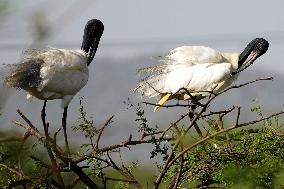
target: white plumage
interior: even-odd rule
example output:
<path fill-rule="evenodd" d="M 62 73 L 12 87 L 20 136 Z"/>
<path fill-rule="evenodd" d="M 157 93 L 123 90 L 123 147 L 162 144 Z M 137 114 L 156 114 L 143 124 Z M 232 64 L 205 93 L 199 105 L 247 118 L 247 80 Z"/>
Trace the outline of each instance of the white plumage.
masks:
<path fill-rule="evenodd" d="M 185 91 L 180 89 L 185 88 L 194 96 L 199 99 L 209 95 L 209 91 L 217 93 L 232 84 L 232 82 L 236 80 L 238 75 L 238 71 L 247 68 L 258 57 L 265 53 L 268 47 L 268 42 L 261 38 L 256 38 L 246 48 L 243 53 L 222 53 L 210 48 L 202 46 L 186 46 L 178 47 L 170 51 L 168 55 L 161 59 L 162 64 L 153 67 L 143 68 L 137 71 L 142 77 L 142 78 L 138 85 L 134 90 L 137 93 L 150 97 L 161 95 L 161 97 L 155 109 L 156 110 L 167 101 L 174 98 L 177 99 L 186 100 L 192 98 Z"/>
<path fill-rule="evenodd" d="M 51 49 L 33 56 L 33 58 L 43 59 L 43 63 L 40 70 L 40 78 L 42 79 L 39 86 L 34 90 L 28 90 L 28 97 L 34 96 L 40 99 L 46 100 L 57 99 L 62 99 L 62 107 L 66 107 L 75 94 L 83 88 L 86 84 L 88 80 L 89 75 L 89 71 L 87 65 L 88 56 L 84 51 L 80 50 L 53 49 Z"/>
<path fill-rule="evenodd" d="M 236 70 L 237 68 L 239 53 L 226 53 L 222 54 L 210 48 L 201 46 L 182 46 L 184 47 L 179 47 L 173 50 L 164 59 L 160 60 L 165 63 L 165 67 L 161 67 L 161 74 L 157 75 L 153 74 L 153 76 L 144 80 L 140 83 L 136 89 L 136 91 L 142 92 L 146 96 L 153 97 L 165 93 L 170 93 L 174 94 L 181 88 L 187 88 L 189 92 L 204 91 L 209 91 L 217 85 L 221 81 L 226 79 L 230 77 L 230 73 Z M 151 72 L 151 70 L 145 69 L 140 70 L 141 74 Z M 231 79 L 235 80 L 235 77 Z M 230 83 L 233 81 L 227 81 Z"/>

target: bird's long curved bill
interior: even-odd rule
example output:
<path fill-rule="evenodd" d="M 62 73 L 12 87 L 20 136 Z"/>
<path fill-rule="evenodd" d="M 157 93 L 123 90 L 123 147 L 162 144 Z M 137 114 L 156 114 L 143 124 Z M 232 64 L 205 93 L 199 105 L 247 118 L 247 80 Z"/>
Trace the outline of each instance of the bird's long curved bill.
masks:
<path fill-rule="evenodd" d="M 233 73 L 236 74 L 237 74 L 241 72 L 247 68 L 251 65 L 252 65 L 254 61 L 258 58 L 258 54 L 254 52 L 251 52 L 251 53 L 247 58 L 246 60 L 239 69 L 235 72 Z"/>

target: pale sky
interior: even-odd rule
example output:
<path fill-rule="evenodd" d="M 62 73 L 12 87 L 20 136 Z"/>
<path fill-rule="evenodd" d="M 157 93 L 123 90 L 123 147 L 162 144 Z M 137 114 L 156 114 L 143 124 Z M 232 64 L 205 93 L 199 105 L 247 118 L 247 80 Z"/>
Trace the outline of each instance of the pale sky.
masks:
<path fill-rule="evenodd" d="M 120 52 L 123 48 L 136 49 L 143 45 L 143 50 L 139 49 L 137 53 L 141 54 L 144 50 L 151 53 L 155 49 L 165 52 L 178 45 L 201 45 L 213 47 L 221 51 L 240 51 L 252 39 L 256 37 L 265 37 L 270 43 L 271 51 L 267 58 L 273 66 L 262 65 L 268 69 L 273 70 L 284 56 L 281 52 L 284 42 L 284 12 L 283 14 L 284 1 L 278 0 L 263 1 L 257 0 L 239 0 L 235 1 L 223 0 L 202 0 L 198 1 L 194 0 L 181 0 L 177 1 L 167 0 L 145 0 L 141 1 L 125 0 L 85 0 L 81 1 L 71 0 L 40 0 L 36 1 L 28 0 L 24 1 L 18 0 L 13 0 L 15 5 L 4 19 L 0 25 L 0 45 L 12 43 L 22 45 L 17 49 L 13 49 L 17 53 L 23 49 L 28 47 L 31 42 L 31 19 L 36 11 L 41 11 L 45 14 L 48 25 L 51 29 L 53 36 L 47 41 L 47 45 L 63 47 L 67 45 L 73 48 L 79 47 L 81 42 L 83 29 L 85 24 L 88 19 L 95 18 L 101 19 L 105 25 L 105 29 L 103 37 L 101 41 L 101 48 L 108 47 L 103 54 L 99 51 L 97 56 Z M 5 56 L 12 51 L 4 54 L 3 62 L 17 61 L 18 56 Z M 284 72 L 284 67 L 280 70 L 276 69 L 277 72 Z M 222 43 L 224 42 L 228 43 L 224 46 Z M 131 53 L 125 53 L 129 57 Z"/>

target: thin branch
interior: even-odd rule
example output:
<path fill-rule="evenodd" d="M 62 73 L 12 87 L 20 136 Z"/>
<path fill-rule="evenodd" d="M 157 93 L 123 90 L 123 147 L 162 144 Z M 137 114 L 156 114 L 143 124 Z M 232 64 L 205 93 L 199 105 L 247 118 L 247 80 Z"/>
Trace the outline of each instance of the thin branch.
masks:
<path fill-rule="evenodd" d="M 178 104 L 180 103 L 169 105 L 164 105 L 153 103 L 148 102 L 144 101 L 142 103 L 146 105 L 150 105 L 155 106 L 168 108 L 173 107 L 188 107 L 195 106 L 195 103 L 194 105 L 192 104 Z"/>
<path fill-rule="evenodd" d="M 41 167 L 50 168 L 50 166 L 49 165 L 38 158 L 32 155 L 31 154 L 30 158 L 35 161 L 40 163 Z"/>
<path fill-rule="evenodd" d="M 256 82 L 261 81 L 269 81 L 273 80 L 273 77 L 267 77 L 265 78 L 259 78 L 245 83 L 238 85 L 231 86 L 225 89 L 217 94 L 218 96 L 230 90 L 243 87 L 244 86 L 249 85 Z"/>
<path fill-rule="evenodd" d="M 107 182 L 108 181 L 110 180 L 111 181 L 117 181 L 124 182 L 132 184 L 136 184 L 137 181 L 133 180 L 129 180 L 116 178 L 107 177 L 105 178 Z"/>
<path fill-rule="evenodd" d="M 176 179 L 175 177 L 175 181 L 173 189 L 177 189 L 178 187 L 178 185 L 180 181 L 182 174 L 184 161 L 184 157 L 182 155 L 181 157 L 180 166 Z"/>
<path fill-rule="evenodd" d="M 189 115 L 189 111 L 188 113 L 181 115 L 180 118 L 179 118 L 173 123 L 171 123 L 169 127 L 165 129 L 161 136 L 159 137 L 162 138 L 163 138 L 167 131 L 169 131 L 172 127 L 176 126 L 176 124 L 180 122 L 182 120 Z"/>
<path fill-rule="evenodd" d="M 106 147 L 105 147 L 101 149 L 99 149 L 100 152 L 104 152 L 113 150 L 118 148 L 125 147 L 133 145 L 141 144 L 145 144 L 154 142 L 153 139 L 141 140 L 135 140 L 129 139 L 125 141 L 120 143 L 121 144 L 116 144 Z M 174 139 L 170 137 L 165 137 L 160 139 L 155 139 L 158 141 L 169 141 Z"/>
<path fill-rule="evenodd" d="M 235 126 L 238 126 L 239 125 L 240 111 L 241 108 L 239 107 L 237 107 L 237 116 Z"/>
<path fill-rule="evenodd" d="M 163 133 L 163 131 L 157 131 L 155 132 L 145 133 L 145 132 L 142 134 L 140 140 L 142 140 L 147 137 L 149 136 L 153 137 L 151 136 L 157 135 Z M 164 137 L 159 137 L 159 139 L 162 138 Z"/>
<path fill-rule="evenodd" d="M 30 125 L 23 124 L 22 122 L 17 121 L 13 121 L 14 124 L 23 128 L 29 133 L 34 136 L 39 140 L 37 141 L 44 142 L 45 138 L 38 130 L 38 129 Z"/>
<path fill-rule="evenodd" d="M 200 106 L 201 107 L 205 106 L 198 101 L 196 96 L 191 95 L 191 94 L 188 89 L 187 89 L 183 87 L 179 89 L 174 95 L 179 93 L 179 92 L 183 90 L 184 92 L 185 90 L 186 94 L 190 96 L 190 100 L 193 101 L 194 104 Z M 214 91 L 209 91 L 209 93 L 211 93 L 216 94 L 212 92 Z M 199 92 L 198 90 L 197 93 Z M 202 92 L 204 92 L 203 90 Z"/>
<path fill-rule="evenodd" d="M 114 116 L 113 114 L 105 123 L 102 128 L 101 128 L 96 141 L 96 149 L 98 149 L 99 142 L 103 132 L 106 127 L 112 123 L 112 118 L 113 120 Z"/>
<path fill-rule="evenodd" d="M 21 109 L 17 109 L 17 112 L 21 117 L 30 127 L 36 129 L 34 130 L 38 130 L 36 128 L 31 122 L 20 110 Z"/>
<path fill-rule="evenodd" d="M 146 144 L 154 142 L 152 138 L 151 139 L 143 140 L 133 140 L 130 138 L 128 138 L 128 139 L 118 144 L 111 145 L 97 150 L 97 152 L 106 152 L 110 151 L 123 147 L 131 146 L 141 144 Z M 90 153 L 81 157 L 74 161 L 76 164 L 86 160 L 86 159 L 90 158 L 94 156 L 94 154 L 95 153 L 91 152 Z M 169 141 L 174 139 L 170 137 L 163 137 L 165 138 L 156 139 L 156 141 Z"/>
<path fill-rule="evenodd" d="M 233 110 L 237 107 L 234 106 L 230 107 L 230 108 L 226 110 L 216 111 L 211 111 L 208 113 L 200 116 L 200 118 L 203 118 L 218 114 L 227 114 L 233 111 Z"/>
<path fill-rule="evenodd" d="M 169 167 L 168 165 L 174 157 L 174 151 L 172 151 L 168 157 L 165 163 L 165 164 L 162 169 L 156 180 L 154 182 L 154 187 L 152 188 L 157 189 L 158 189 L 160 184 L 162 180 L 162 179 L 167 171 L 168 166 Z"/>
<path fill-rule="evenodd" d="M 4 164 L 0 163 L 0 167 L 1 166 L 5 168 L 11 172 L 15 174 L 20 178 L 23 179 L 24 178 L 25 179 L 29 179 L 30 181 L 30 178 L 24 175 L 21 171 L 14 168 L 12 168 Z"/>

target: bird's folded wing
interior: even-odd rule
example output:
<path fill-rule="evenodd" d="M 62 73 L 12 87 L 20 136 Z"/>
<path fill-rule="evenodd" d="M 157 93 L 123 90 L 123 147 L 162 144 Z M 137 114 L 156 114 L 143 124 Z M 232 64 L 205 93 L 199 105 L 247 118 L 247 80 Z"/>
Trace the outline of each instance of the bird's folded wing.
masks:
<path fill-rule="evenodd" d="M 194 64 L 209 63 L 207 62 L 214 63 L 218 63 L 223 62 L 224 59 L 221 53 L 211 48 L 202 46 L 182 46 L 174 49 L 170 51 L 170 52 L 163 60 L 162 58 L 162 62 L 164 62 L 167 64 Z"/>

